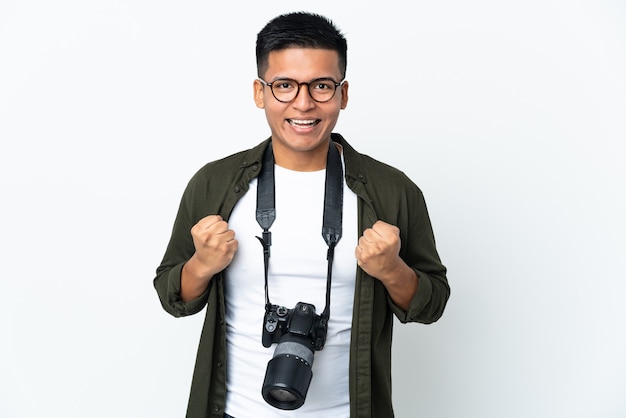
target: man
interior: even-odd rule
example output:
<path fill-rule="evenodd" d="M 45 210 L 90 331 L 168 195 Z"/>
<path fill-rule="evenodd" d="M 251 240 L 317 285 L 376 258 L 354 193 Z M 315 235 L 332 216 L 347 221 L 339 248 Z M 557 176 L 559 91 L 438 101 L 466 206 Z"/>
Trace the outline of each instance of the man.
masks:
<path fill-rule="evenodd" d="M 422 193 L 403 173 L 355 151 L 340 135 L 332 132 L 342 109 L 348 104 L 348 84 L 345 80 L 347 42 L 331 21 L 321 16 L 307 13 L 290 13 L 271 20 L 256 37 L 258 78 L 253 84 L 255 105 L 265 110 L 272 137 L 253 148 L 205 165 L 190 181 L 184 193 L 167 250 L 153 280 L 164 309 L 175 316 L 191 315 L 207 307 L 188 404 L 187 417 L 392 417 L 391 386 L 391 345 L 393 316 L 404 322 L 432 323 L 441 317 L 450 294 L 445 269 L 439 258 Z M 303 314 L 314 326 L 298 331 L 294 317 Z M 280 307 L 288 308 L 290 323 L 277 321 L 282 311 Z M 280 322 L 281 332 L 269 332 Z"/>

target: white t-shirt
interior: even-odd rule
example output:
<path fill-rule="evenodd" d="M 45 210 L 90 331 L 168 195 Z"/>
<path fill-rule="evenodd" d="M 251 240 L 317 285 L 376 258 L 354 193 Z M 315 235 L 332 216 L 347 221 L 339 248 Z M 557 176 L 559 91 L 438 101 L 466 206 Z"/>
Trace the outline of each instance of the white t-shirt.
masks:
<path fill-rule="evenodd" d="M 314 352 L 313 375 L 304 405 L 293 411 L 280 410 L 266 403 L 260 394 L 268 362 L 272 359 L 276 344 L 266 349 L 261 341 L 265 304 L 263 248 L 255 236 L 261 236 L 262 230 L 256 220 L 257 179 L 250 183 L 250 189 L 238 202 L 229 220 L 229 226 L 235 233 L 240 246 L 225 274 L 226 320 L 227 328 L 227 383 L 226 412 L 236 418 L 255 417 L 349 417 L 349 355 L 356 266 L 354 251 L 357 244 L 357 197 L 344 183 L 342 238 L 336 246 L 332 275 L 330 316 L 326 343 L 323 350 Z M 296 172 L 275 165 L 276 218 L 270 229 L 272 236 L 271 255 L 269 263 L 269 297 L 271 303 L 292 309 L 299 301 L 314 304 L 318 316 L 324 310 L 327 278 L 327 246 L 321 234 L 325 183 L 325 170 L 313 172 Z"/>

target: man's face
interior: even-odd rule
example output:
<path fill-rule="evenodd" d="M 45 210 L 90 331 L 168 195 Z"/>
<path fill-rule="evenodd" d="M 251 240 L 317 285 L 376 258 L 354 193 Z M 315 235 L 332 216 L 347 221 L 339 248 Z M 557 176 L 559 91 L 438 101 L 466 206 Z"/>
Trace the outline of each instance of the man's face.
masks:
<path fill-rule="evenodd" d="M 257 107 L 264 109 L 271 130 L 276 163 L 287 168 L 307 170 L 323 168 L 330 135 L 336 124 L 341 109 L 346 108 L 348 87 L 347 81 L 338 87 L 333 98 L 327 102 L 320 103 L 313 100 L 306 85 L 301 85 L 299 93 L 291 102 L 285 103 L 279 101 L 274 97 L 270 88 L 255 79 L 254 86 L 254 97 Z M 271 84 L 276 79 L 292 79 L 300 83 L 328 77 L 336 82 L 341 82 L 341 73 L 339 69 L 337 52 L 332 50 L 305 48 L 289 48 L 283 50 L 270 52 L 268 59 L 268 68 L 262 79 Z M 322 167 L 318 166 L 322 161 Z"/>

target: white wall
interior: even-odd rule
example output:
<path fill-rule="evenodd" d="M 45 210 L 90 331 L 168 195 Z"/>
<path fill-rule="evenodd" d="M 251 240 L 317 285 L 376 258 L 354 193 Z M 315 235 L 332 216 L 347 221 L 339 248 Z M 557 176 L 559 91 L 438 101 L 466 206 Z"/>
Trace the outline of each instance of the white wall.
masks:
<path fill-rule="evenodd" d="M 2 257 L 0 319 L 0 417 L 181 417 L 185 408 L 202 316 L 176 320 L 162 311 L 151 281 L 165 247 L 182 190 L 190 176 L 204 163 L 256 143 L 268 135 L 263 113 L 253 106 L 254 37 L 265 22 L 281 12 L 304 9 L 329 14 L 346 33 L 349 41 L 350 102 L 337 127 L 357 148 L 404 170 L 420 185 L 426 195 L 441 255 L 449 270 L 452 295 L 446 315 L 437 324 L 397 326 L 394 347 L 394 391 L 397 417 L 471 418 L 616 418 L 626 416 L 626 288 L 625 153 L 626 125 L 626 6 L 620 0 L 440 1 L 399 2 L 275 2 L 2 0 L 0 4 L 0 253 Z"/>

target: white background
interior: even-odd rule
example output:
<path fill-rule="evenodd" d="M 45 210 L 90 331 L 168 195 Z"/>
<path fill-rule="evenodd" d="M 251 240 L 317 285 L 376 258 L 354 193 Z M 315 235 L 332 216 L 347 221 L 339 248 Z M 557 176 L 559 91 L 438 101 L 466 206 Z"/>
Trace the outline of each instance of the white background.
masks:
<path fill-rule="evenodd" d="M 397 417 L 460 418 L 617 418 L 626 416 L 626 197 L 625 141 L 626 133 L 626 5 L 622 1 L 596 0 L 385 2 L 289 1 L 276 2 L 0 0 L 0 258 L 0 417 L 183 417 L 203 315 L 177 320 L 162 311 L 151 281 L 165 249 L 181 193 L 191 175 L 204 163 L 256 144 L 269 135 L 263 113 L 253 105 L 251 85 L 255 75 L 254 45 L 256 34 L 271 17 L 286 11 L 305 10 L 328 14 L 346 34 L 349 44 L 350 101 L 336 128 L 358 149 L 403 170 L 424 190 L 442 258 L 448 268 L 452 294 L 445 316 L 436 324 L 397 326 L 394 343 L 394 394 Z"/>

